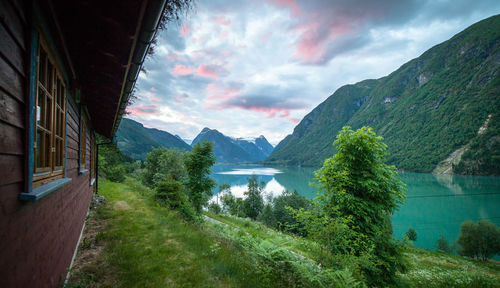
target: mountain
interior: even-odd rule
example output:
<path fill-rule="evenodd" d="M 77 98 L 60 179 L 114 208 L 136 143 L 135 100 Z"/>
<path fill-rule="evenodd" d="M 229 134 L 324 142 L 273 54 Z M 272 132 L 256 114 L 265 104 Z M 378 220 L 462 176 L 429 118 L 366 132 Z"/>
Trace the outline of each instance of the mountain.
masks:
<path fill-rule="evenodd" d="M 419 57 L 408 62 L 386 77 L 374 80 L 367 80 L 340 88 L 302 119 L 293 132 L 278 144 L 266 162 L 294 165 L 320 166 L 326 157 L 331 157 L 336 151 L 332 145 L 339 130 L 347 125 L 357 129 L 363 126 L 371 126 L 377 134 L 382 135 L 390 153 L 387 160 L 401 170 L 423 172 L 500 175 L 500 15 L 476 23 L 447 41 L 431 48 Z"/>
<path fill-rule="evenodd" d="M 167 132 L 153 128 L 146 128 L 140 123 L 127 118 L 123 118 L 116 134 L 118 148 L 127 155 L 135 159 L 145 160 L 147 153 L 151 152 L 153 148 L 161 147 L 165 147 L 169 149 L 175 148 L 181 151 L 190 151 L 191 147 L 182 140 Z"/>
<path fill-rule="evenodd" d="M 257 138 L 231 138 L 214 129 L 204 128 L 192 142 L 192 145 L 207 140 L 214 143 L 214 153 L 217 158 L 217 162 L 224 163 L 233 163 L 256 162 L 265 159 L 271 152 L 273 148 L 264 136 L 261 136 Z"/>
<path fill-rule="evenodd" d="M 184 142 L 189 145 L 191 145 L 192 141 L 193 140 L 188 139 L 184 139 L 180 137 L 180 136 L 176 134 L 175 137 L 176 137 Z"/>

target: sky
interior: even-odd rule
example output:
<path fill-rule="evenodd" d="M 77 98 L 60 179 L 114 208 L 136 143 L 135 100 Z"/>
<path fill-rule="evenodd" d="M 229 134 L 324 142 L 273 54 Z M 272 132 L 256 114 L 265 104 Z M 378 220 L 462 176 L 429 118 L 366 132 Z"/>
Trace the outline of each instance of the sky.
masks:
<path fill-rule="evenodd" d="M 127 108 L 127 117 L 143 123 L 147 127 L 157 128 L 192 140 L 205 126 L 232 137 L 256 137 L 263 134 L 273 146 L 293 131 L 294 127 L 312 110 L 341 86 L 388 75 L 408 61 L 417 57 L 433 46 L 447 40 L 472 24 L 500 12 L 500 0 L 420 0 L 416 1 L 396 0 L 363 1 L 359 0 L 310 0 L 306 1 L 284 0 L 197 0 L 193 10 L 179 22 L 173 22 L 159 33 L 154 55 L 148 58 L 136 84 L 136 102 Z"/>

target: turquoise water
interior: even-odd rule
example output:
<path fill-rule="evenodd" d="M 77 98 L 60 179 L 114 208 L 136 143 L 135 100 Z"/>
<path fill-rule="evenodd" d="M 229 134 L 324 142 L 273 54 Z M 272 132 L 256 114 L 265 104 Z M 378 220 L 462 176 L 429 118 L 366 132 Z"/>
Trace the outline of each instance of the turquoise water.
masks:
<path fill-rule="evenodd" d="M 411 227 L 417 231 L 418 237 L 415 246 L 428 249 L 434 249 L 437 239 L 443 234 L 451 245 L 458 237 L 460 225 L 464 220 L 473 220 L 486 219 L 500 226 L 500 177 L 448 175 L 439 175 L 420 173 L 401 173 L 400 178 L 406 185 L 407 200 L 393 216 L 393 224 L 394 236 L 401 239 L 403 234 Z M 285 189 L 295 189 L 301 194 L 309 198 L 315 198 L 316 190 L 308 184 L 313 181 L 313 172 L 319 168 L 301 167 L 270 167 L 251 165 L 216 165 L 213 169 L 212 177 L 220 184 L 225 183 L 230 184 L 233 194 L 243 198 L 243 193 L 246 189 L 247 178 L 253 174 L 257 175 L 261 181 L 266 181 L 265 191 L 274 195 L 278 195 Z M 495 195 L 486 195 L 484 194 L 499 193 Z"/>

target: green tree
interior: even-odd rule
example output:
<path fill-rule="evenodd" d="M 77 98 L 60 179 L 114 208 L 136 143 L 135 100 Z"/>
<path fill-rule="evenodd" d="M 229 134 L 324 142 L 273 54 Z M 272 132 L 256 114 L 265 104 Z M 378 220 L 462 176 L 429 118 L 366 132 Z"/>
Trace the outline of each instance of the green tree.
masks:
<path fill-rule="evenodd" d="M 283 230 L 287 229 L 291 232 L 296 234 L 300 234 L 301 229 L 297 226 L 298 222 L 289 208 L 297 209 L 304 208 L 305 210 L 309 210 L 310 202 L 308 199 L 301 195 L 295 190 L 285 190 L 282 194 L 273 199 L 273 211 L 274 217 L 276 221 L 276 228 Z"/>
<path fill-rule="evenodd" d="M 216 186 L 216 182 L 208 176 L 211 174 L 211 168 L 215 163 L 216 159 L 213 153 L 213 143 L 208 141 L 203 141 L 203 142 L 195 144 L 191 152 L 186 153 L 185 160 L 185 164 L 187 172 L 187 181 L 186 185 L 188 189 L 188 195 L 191 202 L 197 213 L 201 214 L 202 207 L 206 205 L 212 193 L 212 189 Z"/>
<path fill-rule="evenodd" d="M 470 221 L 465 221 L 461 224 L 460 233 L 456 243 L 459 245 L 458 253 L 463 256 L 466 256 L 474 258 L 481 258 L 482 260 L 486 260 L 496 254 L 500 253 L 500 229 L 495 226 L 497 225 L 485 220 L 480 220 L 477 224 L 469 220 Z"/>
<path fill-rule="evenodd" d="M 248 179 L 248 183 L 247 190 L 243 193 L 248 197 L 244 201 L 244 211 L 247 217 L 249 217 L 254 220 L 256 219 L 261 212 L 264 206 L 263 193 L 265 182 L 261 181 L 259 185 L 257 175 L 253 175 Z"/>
<path fill-rule="evenodd" d="M 405 198 L 404 185 L 397 177 L 396 167 L 384 164 L 387 153 L 387 147 L 382 141 L 382 137 L 376 135 L 370 127 L 363 127 L 355 131 L 348 127 L 343 127 L 335 142 L 337 153 L 333 157 L 326 159 L 322 168 L 316 172 L 315 178 L 318 183 L 323 209 L 327 209 L 328 217 L 340 217 L 349 219 L 346 223 L 355 234 L 353 242 L 358 244 L 351 247 L 352 251 L 356 256 L 368 252 L 375 257 L 374 265 L 362 268 L 369 282 L 374 285 L 383 286 L 394 283 L 396 271 L 403 268 L 400 264 L 402 260 L 400 252 L 391 235 L 386 222 L 387 215 L 393 214 Z"/>
<path fill-rule="evenodd" d="M 436 249 L 441 252 L 450 253 L 451 253 L 453 249 L 450 246 L 448 242 L 444 236 L 445 235 L 441 235 L 439 239 L 437 241 L 436 245 Z"/>
<path fill-rule="evenodd" d="M 186 175 L 186 170 L 184 166 L 183 154 L 179 151 L 175 149 L 166 149 L 165 147 L 161 147 L 152 150 L 146 157 L 145 166 L 142 176 L 142 180 L 145 185 L 153 189 L 160 182 L 170 179 L 177 181 L 184 182 Z"/>
<path fill-rule="evenodd" d="M 417 233 L 414 228 L 409 228 L 409 229 L 405 234 L 405 235 L 409 240 L 413 241 L 417 241 Z"/>

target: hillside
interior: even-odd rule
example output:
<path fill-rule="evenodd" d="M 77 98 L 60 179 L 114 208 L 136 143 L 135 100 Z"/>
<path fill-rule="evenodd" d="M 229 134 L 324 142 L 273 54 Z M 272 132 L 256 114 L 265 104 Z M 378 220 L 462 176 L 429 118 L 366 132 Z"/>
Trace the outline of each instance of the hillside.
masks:
<path fill-rule="evenodd" d="M 152 128 L 146 128 L 140 123 L 130 119 L 123 118 L 116 134 L 118 148 L 125 154 L 134 159 L 144 160 L 147 153 L 151 152 L 153 148 L 164 147 L 171 149 L 173 148 L 182 151 L 190 151 L 191 147 L 183 141 L 175 136 L 165 131 Z"/>
<path fill-rule="evenodd" d="M 404 171 L 431 172 L 440 164 L 436 172 L 494 175 L 500 175 L 500 97 L 500 16 L 497 15 L 476 23 L 447 41 L 428 50 L 419 57 L 408 62 L 386 77 L 375 80 L 367 80 L 351 85 L 343 86 L 313 110 L 295 127 L 294 132 L 281 141 L 265 162 L 293 165 L 321 166 L 324 159 L 333 155 L 335 150 L 332 144 L 340 128 L 346 125 L 356 128 L 363 126 L 372 126 L 377 134 L 382 135 L 389 148 L 388 161 Z"/>
<path fill-rule="evenodd" d="M 214 153 L 217 158 L 217 162 L 222 163 L 234 163 L 253 162 L 262 160 L 269 156 L 273 148 L 266 138 L 262 135 L 257 138 L 251 138 L 247 139 L 241 138 L 231 138 L 214 129 L 204 128 L 196 137 L 192 142 L 193 145 L 204 140 L 210 141 L 214 143 Z"/>

